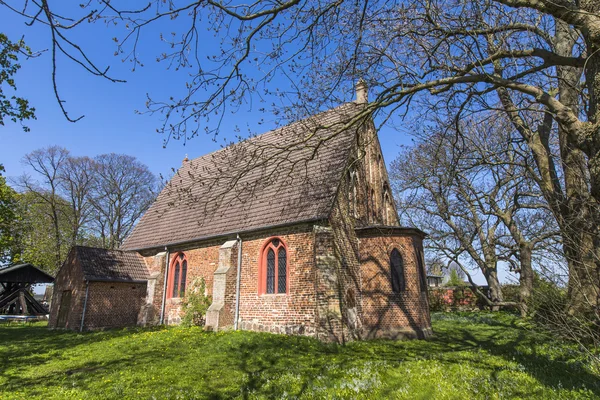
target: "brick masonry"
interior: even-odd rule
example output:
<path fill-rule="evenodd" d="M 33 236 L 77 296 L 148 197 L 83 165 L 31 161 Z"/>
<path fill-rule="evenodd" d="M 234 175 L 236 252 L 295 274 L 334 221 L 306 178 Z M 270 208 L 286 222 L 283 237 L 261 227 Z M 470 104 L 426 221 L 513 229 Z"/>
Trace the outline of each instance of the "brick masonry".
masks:
<path fill-rule="evenodd" d="M 362 316 L 362 336 L 368 338 L 382 337 L 391 338 L 406 336 L 424 337 L 431 333 L 431 328 L 427 292 L 427 287 L 422 287 L 419 274 L 424 272 L 417 259 L 419 252 L 415 250 L 422 246 L 422 239 L 416 235 L 406 235 L 383 232 L 371 233 L 360 236 L 361 247 L 360 253 L 361 263 L 360 270 L 362 286 L 363 311 Z M 391 283 L 390 254 L 394 248 L 398 250 L 402 256 L 404 269 L 405 290 L 399 293 L 393 293 Z"/>
<path fill-rule="evenodd" d="M 83 305 L 85 294 L 85 285 L 83 273 L 77 257 L 75 257 L 74 252 L 70 252 L 65 262 L 57 274 L 55 281 L 48 326 L 51 328 L 59 328 L 58 324 L 58 318 L 59 312 L 62 306 L 61 299 L 64 291 L 71 291 L 71 300 L 68 312 L 65 326 L 61 326 L 60 328 L 73 329 L 79 329 L 83 310 Z"/>

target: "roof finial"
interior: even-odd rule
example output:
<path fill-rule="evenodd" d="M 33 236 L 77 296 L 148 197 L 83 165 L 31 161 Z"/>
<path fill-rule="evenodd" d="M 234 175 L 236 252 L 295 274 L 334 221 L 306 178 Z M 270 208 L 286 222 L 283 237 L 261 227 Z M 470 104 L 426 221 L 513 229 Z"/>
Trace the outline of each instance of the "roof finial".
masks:
<path fill-rule="evenodd" d="M 186 153 L 185 156 L 183 160 L 183 162 L 185 162 L 189 161 L 188 156 Z"/>
<path fill-rule="evenodd" d="M 364 104 L 368 103 L 368 87 L 366 81 L 362 78 L 360 78 L 356 85 L 356 98 L 355 102 L 358 104 Z"/>

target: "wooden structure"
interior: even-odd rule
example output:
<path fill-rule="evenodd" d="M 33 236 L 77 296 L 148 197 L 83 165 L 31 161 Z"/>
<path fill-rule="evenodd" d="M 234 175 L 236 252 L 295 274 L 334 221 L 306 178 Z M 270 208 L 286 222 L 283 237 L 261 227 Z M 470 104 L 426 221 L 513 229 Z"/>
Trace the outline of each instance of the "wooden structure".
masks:
<path fill-rule="evenodd" d="M 33 297 L 30 292 L 31 286 L 35 284 L 50 283 L 54 282 L 54 278 L 50 275 L 31 264 L 19 264 L 0 269 L 0 314 L 9 315 L 41 315 L 48 314 L 48 310 Z"/>

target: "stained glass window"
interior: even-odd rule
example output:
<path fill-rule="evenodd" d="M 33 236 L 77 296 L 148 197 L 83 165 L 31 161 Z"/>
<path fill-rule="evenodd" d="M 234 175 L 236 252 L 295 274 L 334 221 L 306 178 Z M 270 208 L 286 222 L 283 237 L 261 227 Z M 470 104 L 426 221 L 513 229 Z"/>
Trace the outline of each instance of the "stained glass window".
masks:
<path fill-rule="evenodd" d="M 185 296 L 188 263 L 187 258 L 184 253 L 177 253 L 171 264 L 171 266 L 168 272 L 168 282 L 167 293 L 169 298 L 176 298 Z"/>
<path fill-rule="evenodd" d="M 287 274 L 286 267 L 287 269 L 286 261 L 287 263 L 286 255 L 286 251 L 284 247 L 281 247 L 278 252 L 278 293 L 286 293 L 287 288 L 286 283 L 287 278 Z"/>
<path fill-rule="evenodd" d="M 288 282 L 287 277 L 288 272 L 287 257 L 287 251 L 285 245 L 281 239 L 276 238 L 269 241 L 264 248 L 262 258 L 263 262 L 262 271 L 263 277 L 259 289 L 262 294 L 283 294 L 287 293 L 287 286 Z"/>
<path fill-rule="evenodd" d="M 182 298 L 185 293 L 186 284 L 187 270 L 187 259 L 182 262 L 181 272 L 180 289 L 180 294 Z"/>
<path fill-rule="evenodd" d="M 179 293 L 178 289 L 179 287 L 180 269 L 180 265 L 178 261 L 177 261 L 175 265 L 174 271 L 172 289 L 173 287 L 172 293 L 172 297 L 179 297 Z"/>
<path fill-rule="evenodd" d="M 270 294 L 275 293 L 274 287 L 275 277 L 275 254 L 272 248 L 269 248 L 267 256 L 267 278 L 266 293 Z"/>

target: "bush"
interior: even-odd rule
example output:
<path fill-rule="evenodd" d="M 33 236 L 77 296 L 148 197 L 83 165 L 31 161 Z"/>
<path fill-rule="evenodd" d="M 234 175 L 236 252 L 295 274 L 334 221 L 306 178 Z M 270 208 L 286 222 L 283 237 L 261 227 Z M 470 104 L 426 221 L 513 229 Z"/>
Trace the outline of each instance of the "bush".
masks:
<path fill-rule="evenodd" d="M 568 305 L 567 296 L 567 290 L 558 286 L 554 283 L 536 276 L 531 304 L 532 317 L 535 322 L 557 335 L 564 338 L 577 342 L 585 347 L 589 346 L 596 347 L 600 346 L 600 328 L 596 323 L 597 320 L 593 313 L 587 314 L 582 313 L 578 314 L 574 314 L 567 312 Z"/>
<path fill-rule="evenodd" d="M 520 286 L 517 284 L 503 284 L 501 288 L 502 293 L 504 301 L 511 302 L 519 303 L 520 299 Z"/>
<path fill-rule="evenodd" d="M 450 272 L 449 279 L 445 286 L 456 287 L 463 287 L 468 285 L 464 280 L 460 278 L 457 271 L 453 269 Z"/>
<path fill-rule="evenodd" d="M 182 302 L 183 316 L 181 322 L 183 326 L 193 326 L 191 325 L 202 326 L 205 324 L 205 315 L 212 301 L 210 297 L 206 295 L 206 284 L 204 278 L 203 278 L 193 280 L 190 290 L 188 290 Z"/>
<path fill-rule="evenodd" d="M 429 305 L 430 311 L 435 312 L 446 311 L 448 307 L 445 302 L 441 290 L 435 290 L 429 289 Z"/>

